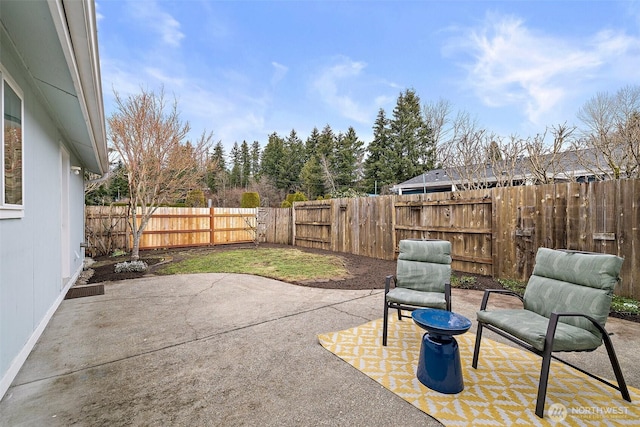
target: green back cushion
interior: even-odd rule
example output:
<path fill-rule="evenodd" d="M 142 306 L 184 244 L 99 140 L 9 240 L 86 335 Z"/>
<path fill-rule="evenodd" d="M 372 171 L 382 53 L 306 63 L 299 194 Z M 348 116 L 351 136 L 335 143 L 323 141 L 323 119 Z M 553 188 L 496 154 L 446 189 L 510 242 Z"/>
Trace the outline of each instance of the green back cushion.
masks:
<path fill-rule="evenodd" d="M 524 296 L 524 307 L 548 318 L 552 312 L 574 312 L 588 315 L 596 319 L 601 325 L 605 324 L 608 316 L 614 288 L 617 282 L 623 259 L 614 255 L 569 253 L 540 247 L 536 256 L 536 262 L 533 273 L 528 282 Z M 559 321 L 598 333 L 597 329 L 587 320 L 582 318 L 563 317 Z"/>
<path fill-rule="evenodd" d="M 433 240 L 401 240 L 399 244 L 399 252 L 396 275 L 397 281 L 397 286 L 421 291 L 432 292 L 444 292 L 446 283 L 450 282 L 451 272 L 451 245 L 449 241 Z"/>

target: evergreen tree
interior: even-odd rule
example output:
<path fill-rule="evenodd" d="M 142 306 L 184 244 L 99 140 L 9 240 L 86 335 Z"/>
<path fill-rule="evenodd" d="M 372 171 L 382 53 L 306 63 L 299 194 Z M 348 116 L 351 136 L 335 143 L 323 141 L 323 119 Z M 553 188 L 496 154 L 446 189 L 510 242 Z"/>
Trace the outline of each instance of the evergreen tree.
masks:
<path fill-rule="evenodd" d="M 379 194 L 381 187 L 392 184 L 395 179 L 395 171 L 393 167 L 393 159 L 394 153 L 390 135 L 389 120 L 386 116 L 384 109 L 380 108 L 373 129 L 373 139 L 369 144 L 367 148 L 367 157 L 364 163 L 364 183 L 365 191 Z"/>
<path fill-rule="evenodd" d="M 336 140 L 335 148 L 333 156 L 332 172 L 335 178 L 335 182 L 337 189 L 342 190 L 349 188 L 354 188 L 361 175 L 362 158 L 364 153 L 363 142 L 359 140 L 353 127 L 350 126 L 346 134 L 340 134 Z"/>
<path fill-rule="evenodd" d="M 129 194 L 128 181 L 126 174 L 126 169 L 121 159 L 112 173 L 109 183 L 107 192 L 112 202 L 117 202 L 123 198 L 128 197 Z"/>
<path fill-rule="evenodd" d="M 322 168 L 318 161 L 316 156 L 314 155 L 305 163 L 300 173 L 300 179 L 302 187 L 304 193 L 308 195 L 309 199 L 313 200 L 320 196 L 324 195 L 324 189 Z"/>
<path fill-rule="evenodd" d="M 260 144 L 258 141 L 254 141 L 251 147 L 251 154 L 250 152 L 251 160 L 251 175 L 255 182 L 258 182 L 260 178 L 260 152 L 261 154 Z"/>
<path fill-rule="evenodd" d="M 224 191 L 224 187 L 228 180 L 228 172 L 226 168 L 225 152 L 221 140 L 215 146 L 212 153 L 209 156 L 209 164 L 207 168 L 206 183 L 208 187 L 212 192 L 216 193 L 220 191 Z"/>
<path fill-rule="evenodd" d="M 262 153 L 261 170 L 261 174 L 267 178 L 277 189 L 286 189 L 288 186 L 287 178 L 284 177 L 285 165 L 287 161 L 285 154 L 285 144 L 283 139 L 275 132 L 269 136 L 269 140 Z"/>
<path fill-rule="evenodd" d="M 305 161 L 308 161 L 312 156 L 317 154 L 317 149 L 320 142 L 320 133 L 316 127 L 314 127 L 311 133 L 307 139 L 305 143 L 305 155 L 306 153 Z"/>
<path fill-rule="evenodd" d="M 249 146 L 245 139 L 242 143 L 240 149 L 240 157 L 241 179 L 240 186 L 245 188 L 249 186 L 251 174 L 251 159 Z"/>
<path fill-rule="evenodd" d="M 300 185 L 299 176 L 300 178 L 300 172 L 305 162 L 305 147 L 302 141 L 297 135 L 296 131 L 292 129 L 288 138 L 285 140 L 284 151 L 285 158 L 282 178 L 288 182 L 287 188 L 290 192 L 298 189 Z"/>
<path fill-rule="evenodd" d="M 240 148 L 237 142 L 235 141 L 230 154 L 231 158 L 232 166 L 230 174 L 230 186 L 234 187 L 238 187 L 242 185 L 242 172 L 241 155 Z"/>
<path fill-rule="evenodd" d="M 331 127 L 327 124 L 323 129 L 319 136 L 318 141 L 314 154 L 320 159 L 324 157 L 329 164 L 333 161 L 332 157 L 334 153 L 336 141 L 336 137 Z"/>
<path fill-rule="evenodd" d="M 435 142 L 421 112 L 420 99 L 414 89 L 408 89 L 399 95 L 396 106 L 393 112 L 393 117 L 390 122 L 390 135 L 393 142 L 395 157 L 395 182 L 399 183 L 419 175 L 424 172 L 434 168 L 436 159 Z"/>

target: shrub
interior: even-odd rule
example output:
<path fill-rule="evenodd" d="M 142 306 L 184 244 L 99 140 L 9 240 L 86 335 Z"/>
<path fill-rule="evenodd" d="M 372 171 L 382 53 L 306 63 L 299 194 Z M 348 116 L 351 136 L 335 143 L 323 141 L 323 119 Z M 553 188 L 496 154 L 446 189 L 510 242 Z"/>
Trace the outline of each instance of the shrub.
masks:
<path fill-rule="evenodd" d="M 301 201 L 307 201 L 308 199 L 305 194 L 299 191 L 296 192 L 291 194 L 287 194 L 286 200 L 293 204 L 294 202 Z"/>
<path fill-rule="evenodd" d="M 201 190 L 190 190 L 187 195 L 185 202 L 186 207 L 204 207 L 205 203 L 204 192 Z"/>
<path fill-rule="evenodd" d="M 143 272 L 147 270 L 148 266 L 144 261 L 136 260 L 138 261 L 127 261 L 115 264 L 115 273 L 132 272 Z"/>
<path fill-rule="evenodd" d="M 255 208 L 260 206 L 260 198 L 258 193 L 256 192 L 246 192 L 242 194 L 241 203 L 241 208 Z"/>

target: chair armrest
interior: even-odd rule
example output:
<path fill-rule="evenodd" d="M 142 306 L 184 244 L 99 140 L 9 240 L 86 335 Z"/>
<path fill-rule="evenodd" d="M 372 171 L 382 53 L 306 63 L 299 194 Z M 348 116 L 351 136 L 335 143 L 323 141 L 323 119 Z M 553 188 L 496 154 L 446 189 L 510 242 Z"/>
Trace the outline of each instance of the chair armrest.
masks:
<path fill-rule="evenodd" d="M 557 324 L 560 317 L 581 317 L 585 318 L 591 322 L 603 335 L 607 335 L 607 331 L 605 329 L 597 320 L 590 316 L 582 313 L 570 312 L 552 312 L 550 316 L 549 327 L 552 323 Z"/>
<path fill-rule="evenodd" d="M 487 289 L 484 294 L 483 297 L 480 310 L 485 310 L 487 305 L 490 294 L 495 293 L 504 295 L 513 296 L 519 298 L 522 302 L 524 301 L 522 296 L 516 292 L 504 289 Z"/>
<path fill-rule="evenodd" d="M 394 288 L 396 285 L 396 276 L 394 275 L 387 275 L 385 281 L 385 293 L 386 295 L 389 291 L 391 287 L 391 283 L 393 280 Z"/>

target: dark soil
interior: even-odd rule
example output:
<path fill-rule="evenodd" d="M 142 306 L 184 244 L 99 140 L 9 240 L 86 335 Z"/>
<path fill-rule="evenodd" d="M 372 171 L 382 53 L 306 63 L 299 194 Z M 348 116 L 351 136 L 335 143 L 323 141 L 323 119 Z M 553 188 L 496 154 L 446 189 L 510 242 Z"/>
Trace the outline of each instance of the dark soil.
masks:
<path fill-rule="evenodd" d="M 340 256 L 350 274 L 349 278 L 311 282 L 294 282 L 298 285 L 320 288 L 356 290 L 365 289 L 384 289 L 385 283 L 385 277 L 395 273 L 396 265 L 396 260 L 384 260 L 344 253 L 336 253 L 319 249 L 296 247 L 297 249 L 307 252 Z M 90 267 L 95 271 L 87 283 L 97 283 L 107 281 L 114 281 L 144 277 L 153 276 L 160 267 L 172 262 L 176 262 L 199 253 L 216 252 L 239 249 L 253 250 L 256 246 L 252 244 L 235 244 L 201 248 L 194 248 L 163 250 L 154 250 L 140 251 L 140 259 L 146 262 L 150 267 L 148 272 L 137 272 L 115 273 L 114 268 L 116 263 L 127 261 L 127 256 L 114 257 L 106 256 L 95 258 L 96 264 Z M 472 290 L 501 289 L 504 287 L 499 282 L 491 277 L 464 273 L 454 272 L 454 276 L 460 279 L 458 287 Z M 612 312 L 610 316 L 640 323 L 640 315 Z M 260 244 L 260 247 L 283 248 L 291 246 L 269 244 Z"/>

